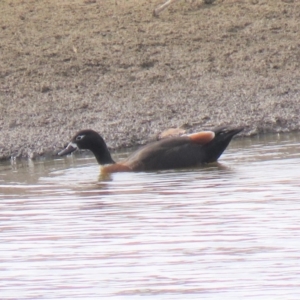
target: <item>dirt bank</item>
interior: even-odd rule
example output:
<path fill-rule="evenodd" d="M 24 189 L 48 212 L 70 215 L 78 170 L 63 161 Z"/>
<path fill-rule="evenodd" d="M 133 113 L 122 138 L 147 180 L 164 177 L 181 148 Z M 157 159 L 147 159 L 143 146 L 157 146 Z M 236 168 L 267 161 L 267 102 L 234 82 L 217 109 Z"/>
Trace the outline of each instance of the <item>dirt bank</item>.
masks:
<path fill-rule="evenodd" d="M 0 159 L 12 156 L 33 157 L 60 149 L 78 129 L 91 128 L 99 131 L 112 148 L 128 146 L 145 142 L 156 133 L 168 127 L 186 124 L 190 131 L 225 125 L 246 126 L 245 134 L 255 134 L 263 132 L 283 132 L 300 129 L 300 1 L 284 0 L 218 0 L 209 6 L 198 0 L 192 5 L 183 0 L 171 6 L 157 18 L 152 17 L 153 8 L 163 1 L 121 0 L 113 1 L 95 0 L 9 0 L 0 1 L 0 47 L 1 51 L 0 70 Z"/>

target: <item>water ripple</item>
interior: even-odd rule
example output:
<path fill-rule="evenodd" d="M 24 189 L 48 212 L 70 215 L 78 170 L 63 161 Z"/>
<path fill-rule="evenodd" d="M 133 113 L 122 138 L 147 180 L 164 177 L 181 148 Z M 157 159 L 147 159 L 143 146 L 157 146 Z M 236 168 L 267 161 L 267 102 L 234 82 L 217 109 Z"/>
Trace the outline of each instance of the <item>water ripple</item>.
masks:
<path fill-rule="evenodd" d="M 299 176 L 300 155 L 294 150 L 298 146 L 293 136 L 285 137 L 278 143 L 279 136 L 264 139 L 235 141 L 218 164 L 196 169 L 153 173 L 118 173 L 106 178 L 99 177 L 99 168 L 94 163 L 94 159 L 89 157 L 31 163 L 13 166 L 7 165 L 0 166 L 0 219 L 1 223 L 0 248 L 0 280 L 1 299 L 150 299 L 299 299 L 300 287 L 299 196 L 300 189 Z"/>

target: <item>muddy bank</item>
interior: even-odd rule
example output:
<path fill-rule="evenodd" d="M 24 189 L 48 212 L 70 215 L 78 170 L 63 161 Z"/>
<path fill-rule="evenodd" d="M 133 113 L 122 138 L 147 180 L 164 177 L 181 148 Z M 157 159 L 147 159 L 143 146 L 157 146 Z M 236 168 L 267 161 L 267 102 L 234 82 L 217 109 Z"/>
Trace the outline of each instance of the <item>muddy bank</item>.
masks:
<path fill-rule="evenodd" d="M 0 2 L 0 46 L 1 50 L 0 81 L 0 158 L 19 157 L 32 157 L 55 152 L 62 147 L 77 130 L 91 128 L 100 132 L 111 148 L 131 146 L 146 142 L 156 134 L 168 127 L 185 125 L 190 132 L 225 125 L 246 126 L 245 135 L 269 132 L 286 132 L 300 129 L 300 48 L 299 31 L 300 1 L 264 0 L 218 0 L 209 6 L 198 0 L 192 5 L 183 0 L 171 6 L 157 18 L 152 17 L 153 8 L 162 1 L 119 0 L 115 1 L 86 1 L 82 0 L 26 1 L 17 0 Z"/>

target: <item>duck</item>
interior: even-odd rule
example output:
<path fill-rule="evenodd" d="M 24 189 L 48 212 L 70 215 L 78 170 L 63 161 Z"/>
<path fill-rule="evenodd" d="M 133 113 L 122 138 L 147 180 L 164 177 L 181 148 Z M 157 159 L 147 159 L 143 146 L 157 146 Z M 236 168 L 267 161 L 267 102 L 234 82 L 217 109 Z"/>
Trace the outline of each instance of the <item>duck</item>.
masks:
<path fill-rule="evenodd" d="M 225 150 L 234 136 L 241 132 L 244 128 L 229 128 L 223 127 L 209 131 L 202 131 L 190 134 L 185 134 L 177 136 L 171 135 L 145 145 L 134 152 L 125 160 L 118 162 L 114 161 L 105 141 L 99 133 L 91 129 L 82 130 L 76 133 L 66 147 L 57 154 L 60 156 L 67 155 L 78 149 L 88 149 L 93 153 L 100 166 L 103 173 L 125 172 L 134 171 L 153 171 L 188 168 L 195 167 L 210 163 L 216 162 Z"/>

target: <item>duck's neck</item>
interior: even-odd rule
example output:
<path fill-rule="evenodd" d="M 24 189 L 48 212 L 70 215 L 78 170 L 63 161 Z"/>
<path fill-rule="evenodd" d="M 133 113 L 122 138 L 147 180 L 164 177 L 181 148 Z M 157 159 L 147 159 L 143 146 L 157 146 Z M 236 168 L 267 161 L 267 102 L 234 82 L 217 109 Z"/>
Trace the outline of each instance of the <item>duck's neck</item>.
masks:
<path fill-rule="evenodd" d="M 90 149 L 93 153 L 97 161 L 100 165 L 115 164 L 115 161 L 113 160 L 109 151 L 106 144 L 102 138 L 92 145 Z"/>
<path fill-rule="evenodd" d="M 107 148 L 107 151 L 103 153 L 101 153 L 101 155 L 98 153 L 93 152 L 97 161 L 100 165 L 115 164 L 115 162 L 112 158 L 110 153 L 109 152 Z"/>

